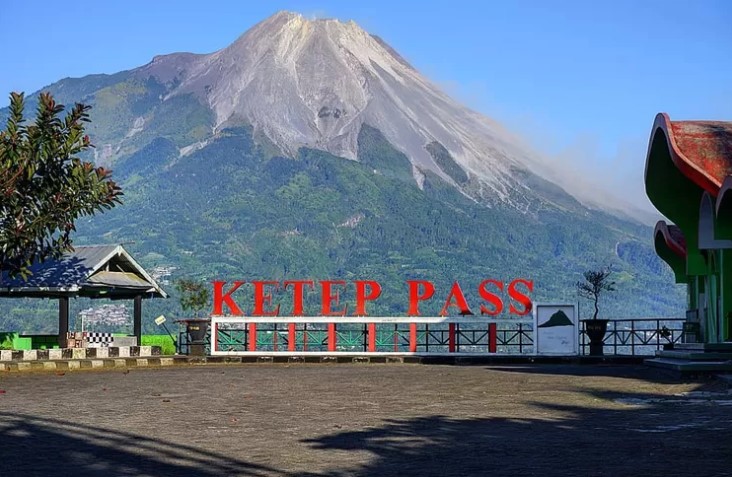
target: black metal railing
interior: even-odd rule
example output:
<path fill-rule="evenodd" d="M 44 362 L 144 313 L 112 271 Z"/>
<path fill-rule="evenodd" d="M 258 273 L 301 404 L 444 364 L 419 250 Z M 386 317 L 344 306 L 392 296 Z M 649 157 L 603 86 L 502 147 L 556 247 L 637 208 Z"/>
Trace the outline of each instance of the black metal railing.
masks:
<path fill-rule="evenodd" d="M 603 341 L 604 345 L 603 350 L 605 355 L 634 356 L 653 356 L 656 351 L 684 341 L 684 324 L 687 320 L 683 318 L 657 318 L 651 319 L 644 318 L 640 319 L 609 319 L 606 333 Z M 586 332 L 585 322 L 582 320 L 580 330 L 580 351 L 582 355 L 589 355 L 589 339 Z"/>
<path fill-rule="evenodd" d="M 449 353 L 451 342 L 456 353 L 530 354 L 534 352 L 533 323 L 502 323 L 495 327 L 493 346 L 495 351 L 491 351 L 491 334 L 488 327 L 472 323 L 456 324 L 452 332 L 447 325 L 418 323 L 416 327 L 416 353 Z M 408 322 L 398 324 L 376 324 L 374 348 L 376 352 L 408 352 L 410 348 L 411 329 Z M 369 330 L 367 325 L 340 324 L 337 328 L 335 351 L 340 352 L 367 352 L 369 348 Z M 295 351 L 328 351 L 326 324 L 297 324 L 295 343 Z M 279 351 L 287 351 L 290 337 L 286 326 L 260 323 L 257 327 L 257 341 L 255 349 L 260 352 Z M 248 324 L 241 323 L 232 328 L 221 326 L 218 330 L 218 350 L 239 352 L 248 351 Z M 187 353 L 189 340 L 185 331 L 179 334 L 179 348 L 181 353 Z M 210 332 L 206 340 L 206 349 L 210 349 Z"/>
<path fill-rule="evenodd" d="M 639 319 L 610 319 L 604 339 L 604 354 L 623 356 L 653 356 L 656 351 L 670 345 L 692 340 L 687 320 L 683 318 L 643 318 Z M 530 323 L 500 324 L 496 330 L 496 354 L 534 354 L 534 327 Z M 469 323 L 456 326 L 453 338 L 456 353 L 488 353 L 490 336 L 486 328 Z M 417 353 L 443 353 L 449 351 L 450 331 L 447 326 L 418 324 L 417 331 Z M 391 326 L 388 331 L 380 327 L 377 331 L 376 351 L 409 351 L 409 326 Z M 276 350 L 287 351 L 287 332 L 281 328 L 264 326 L 259 324 L 256 349 L 263 352 Z M 367 351 L 367 329 L 356 326 L 351 329 L 339 327 L 336 351 Z M 325 351 L 325 330 L 311 325 L 298 325 L 297 351 Z M 219 329 L 219 349 L 245 352 L 248 348 L 247 325 L 240 325 L 234 330 Z M 589 339 L 586 333 L 585 322 L 581 321 L 579 331 L 580 355 L 589 355 Z M 179 353 L 188 354 L 190 339 L 186 331 L 180 331 L 178 339 Z M 210 348 L 210 331 L 206 336 L 206 353 Z M 301 343 L 304 335 L 306 331 L 305 343 Z"/>
<path fill-rule="evenodd" d="M 186 355 L 190 353 L 191 338 L 189 334 L 184 330 L 178 332 L 178 346 L 177 353 Z M 210 338 L 211 334 L 209 329 L 206 335 L 205 340 L 205 354 L 210 354 Z"/>

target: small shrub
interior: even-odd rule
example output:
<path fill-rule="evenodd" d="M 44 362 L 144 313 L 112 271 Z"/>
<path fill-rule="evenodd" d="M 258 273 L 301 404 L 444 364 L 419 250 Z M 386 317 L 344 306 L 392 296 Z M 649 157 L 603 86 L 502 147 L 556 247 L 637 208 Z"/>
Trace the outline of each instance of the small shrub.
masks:
<path fill-rule="evenodd" d="M 193 311 L 194 318 L 198 318 L 207 307 L 210 299 L 210 294 L 206 284 L 192 280 L 186 279 L 181 279 L 176 282 L 175 286 L 178 292 L 181 293 L 180 302 L 181 308 L 185 311 Z"/>

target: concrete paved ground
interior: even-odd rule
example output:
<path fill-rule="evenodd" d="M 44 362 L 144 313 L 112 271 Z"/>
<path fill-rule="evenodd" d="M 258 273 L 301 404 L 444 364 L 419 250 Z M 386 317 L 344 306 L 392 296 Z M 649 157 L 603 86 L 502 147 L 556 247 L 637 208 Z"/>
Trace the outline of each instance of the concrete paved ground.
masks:
<path fill-rule="evenodd" d="M 579 476 L 732 475 L 732 395 L 719 383 L 671 383 L 643 366 L 585 366 L 543 365 L 504 367 L 401 365 L 264 365 L 260 364 L 146 369 L 0 374 L 0 473 L 3 477 L 40 475 L 263 476 L 295 475 L 310 476 L 501 476 Z"/>

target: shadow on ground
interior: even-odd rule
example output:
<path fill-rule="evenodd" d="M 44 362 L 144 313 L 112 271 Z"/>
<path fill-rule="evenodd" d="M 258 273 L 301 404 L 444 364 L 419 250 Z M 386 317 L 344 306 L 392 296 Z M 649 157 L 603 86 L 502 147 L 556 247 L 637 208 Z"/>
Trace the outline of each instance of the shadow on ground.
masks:
<path fill-rule="evenodd" d="M 49 419 L 0 411 L 0 473 L 3 477 L 44 475 L 105 476 L 138 475 L 167 476 L 405 476 L 607 476 L 730 475 L 732 471 L 732 395 L 720 394 L 704 399 L 656 394 L 612 394 L 602 390 L 579 390 L 574 393 L 563 393 L 567 402 L 541 394 L 535 399 L 495 414 L 481 400 L 475 400 L 475 417 L 458 418 L 430 413 L 427 404 L 419 417 L 385 420 L 373 427 L 332 433 L 301 440 L 299 445 L 283 448 L 278 445 L 278 430 L 272 428 L 270 456 L 287 455 L 288 469 L 258 464 L 254 461 L 206 451 L 191 444 L 191 438 L 180 444 L 142 435 L 75 423 L 70 420 Z M 446 401 L 460 399 L 459 395 L 436 393 L 434 398 L 444 410 Z M 297 469 L 299 456 L 307 455 L 313 467 Z M 368 451 L 368 457 L 358 454 L 349 451 Z M 195 437 L 197 429 L 190 429 L 190 436 Z M 246 448 L 246 436 L 241 445 Z"/>
<path fill-rule="evenodd" d="M 347 471 L 311 475 L 346 476 L 384 476 L 389 475 L 454 476 L 605 476 L 732 475 L 732 395 L 728 400 L 693 399 L 653 394 L 619 395 L 590 391 L 585 396 L 597 406 L 578 406 L 560 403 L 550 405 L 534 403 L 537 409 L 528 416 L 456 419 L 440 415 L 386 421 L 383 426 L 351 432 L 343 432 L 304 442 L 320 451 L 368 449 L 375 458 L 367 464 Z M 622 398 L 621 402 L 607 401 L 608 398 Z"/>
<path fill-rule="evenodd" d="M 673 384 L 681 382 L 677 375 L 659 369 L 641 365 L 593 364 L 589 365 L 561 364 L 513 364 L 511 365 L 500 365 L 487 367 L 488 370 L 510 373 L 520 373 L 548 375 L 612 377 L 632 379 L 641 379 L 649 382 Z M 687 379 L 688 382 L 694 382 L 704 386 L 722 384 L 711 377 L 696 379 Z"/>
<path fill-rule="evenodd" d="M 96 476 L 135 476 L 139 475 L 160 476 L 252 476 L 285 475 L 275 469 L 205 451 L 198 448 L 134 434 L 73 423 L 68 421 L 43 418 L 0 411 L 0 474 L 4 477 L 25 476 L 71 475 L 79 477 Z"/>

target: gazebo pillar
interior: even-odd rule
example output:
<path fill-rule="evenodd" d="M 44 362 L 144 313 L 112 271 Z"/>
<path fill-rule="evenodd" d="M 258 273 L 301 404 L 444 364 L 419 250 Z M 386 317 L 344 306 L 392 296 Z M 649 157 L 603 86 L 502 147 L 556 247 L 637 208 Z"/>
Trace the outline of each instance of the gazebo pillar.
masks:
<path fill-rule="evenodd" d="M 134 297 L 133 320 L 133 332 L 137 340 L 137 345 L 140 346 L 141 345 L 142 325 L 142 295 L 138 295 Z"/>
<path fill-rule="evenodd" d="M 59 348 L 67 348 L 67 336 L 69 328 L 69 297 L 59 297 L 59 327 L 58 336 Z"/>

